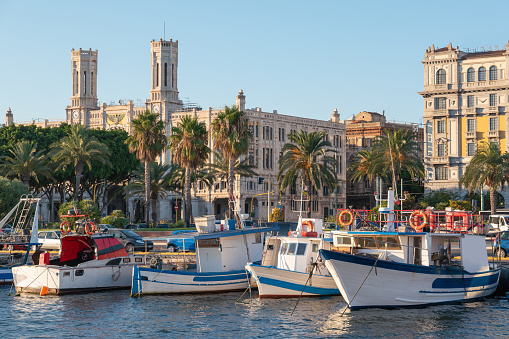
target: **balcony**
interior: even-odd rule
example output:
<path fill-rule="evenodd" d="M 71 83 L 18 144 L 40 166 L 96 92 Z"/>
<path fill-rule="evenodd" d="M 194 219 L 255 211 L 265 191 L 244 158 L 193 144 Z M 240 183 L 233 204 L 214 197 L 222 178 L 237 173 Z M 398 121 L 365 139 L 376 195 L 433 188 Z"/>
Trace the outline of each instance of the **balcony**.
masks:
<path fill-rule="evenodd" d="M 488 109 L 489 112 L 497 112 L 499 111 L 499 107 L 497 106 L 489 106 Z"/>
<path fill-rule="evenodd" d="M 494 138 L 498 139 L 499 138 L 499 134 L 500 134 L 498 130 L 493 130 L 495 131 L 488 131 L 488 138 Z"/>
<path fill-rule="evenodd" d="M 476 133 L 475 131 L 473 132 L 465 132 L 465 138 L 468 139 L 476 139 Z"/>
<path fill-rule="evenodd" d="M 449 164 L 449 158 L 446 156 L 442 157 L 432 157 L 428 158 L 431 164 Z"/>
<path fill-rule="evenodd" d="M 466 111 L 464 112 L 469 113 L 476 113 L 476 109 L 474 108 L 468 108 L 464 110 Z"/>

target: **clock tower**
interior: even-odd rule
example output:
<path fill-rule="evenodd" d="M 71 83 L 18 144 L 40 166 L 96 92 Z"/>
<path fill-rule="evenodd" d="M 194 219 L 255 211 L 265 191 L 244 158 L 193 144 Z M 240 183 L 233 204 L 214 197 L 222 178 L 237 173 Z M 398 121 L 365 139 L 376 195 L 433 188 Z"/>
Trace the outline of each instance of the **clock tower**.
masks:
<path fill-rule="evenodd" d="M 182 103 L 178 97 L 177 75 L 178 61 L 178 42 L 171 39 L 167 41 L 160 39 L 159 41 L 151 40 L 151 83 L 150 98 L 147 102 L 147 109 L 160 115 L 166 126 L 170 126 L 171 113 L 176 110 L 182 109 Z"/>
<path fill-rule="evenodd" d="M 98 51 L 84 50 L 80 49 L 78 50 L 72 49 L 71 70 L 72 68 L 72 90 L 71 105 L 66 107 L 66 121 L 70 124 L 81 124 L 85 126 L 90 126 L 90 110 L 94 110 L 98 109 L 97 102 L 97 73 Z"/>

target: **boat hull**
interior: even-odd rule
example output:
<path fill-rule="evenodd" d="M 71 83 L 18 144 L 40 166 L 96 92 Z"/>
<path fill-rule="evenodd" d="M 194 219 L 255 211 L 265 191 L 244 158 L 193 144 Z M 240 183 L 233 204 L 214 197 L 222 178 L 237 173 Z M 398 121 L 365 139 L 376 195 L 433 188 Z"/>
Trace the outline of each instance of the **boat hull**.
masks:
<path fill-rule="evenodd" d="M 0 285 L 5 285 L 12 284 L 13 280 L 12 270 L 11 268 L 1 267 L 0 268 Z"/>
<path fill-rule="evenodd" d="M 157 294 L 202 293 L 219 292 L 241 290 L 248 288 L 248 280 L 246 271 L 242 270 L 223 272 L 200 273 L 196 272 L 161 270 L 144 267 L 135 266 L 133 270 L 131 295 L 135 296 L 147 294 Z"/>
<path fill-rule="evenodd" d="M 280 269 L 272 266 L 262 266 L 250 263 L 245 266 L 251 274 L 255 281 L 258 288 L 259 298 L 284 298 L 304 296 L 318 296 L 339 295 L 340 292 L 333 278 L 330 276 L 314 274 L 310 277 L 309 273 L 298 272 Z"/>
<path fill-rule="evenodd" d="M 326 266 L 334 279 L 342 295 L 350 308 L 387 307 L 407 307 L 465 301 L 485 297 L 494 293 L 498 284 L 500 273 L 500 268 L 484 272 L 470 273 L 457 266 L 426 266 L 405 264 L 392 262 L 330 251 L 321 250 L 320 253 L 325 261 Z"/>
<path fill-rule="evenodd" d="M 107 290 L 129 288 L 131 284 L 131 278 L 133 265 L 86 267 L 68 267 L 35 265 L 26 265 L 24 266 L 12 267 L 15 287 L 18 293 L 40 293 L 43 287 L 47 287 L 47 294 L 52 294 L 57 295 L 100 291 Z"/>

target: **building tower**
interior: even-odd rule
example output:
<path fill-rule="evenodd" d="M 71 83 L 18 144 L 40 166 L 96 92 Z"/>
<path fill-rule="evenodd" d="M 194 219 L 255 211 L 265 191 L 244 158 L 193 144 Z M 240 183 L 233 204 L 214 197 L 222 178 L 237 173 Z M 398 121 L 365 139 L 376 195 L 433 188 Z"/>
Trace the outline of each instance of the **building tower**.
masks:
<path fill-rule="evenodd" d="M 82 124 L 89 127 L 90 121 L 90 110 L 94 110 L 98 109 L 97 102 L 97 73 L 98 51 L 89 49 L 88 51 L 80 49 L 78 50 L 72 49 L 71 70 L 72 68 L 72 90 L 71 105 L 66 108 L 66 119 L 69 124 Z"/>
<path fill-rule="evenodd" d="M 178 41 L 167 41 L 160 39 L 159 41 L 151 40 L 151 83 L 150 98 L 147 104 L 147 108 L 153 112 L 161 114 L 161 118 L 168 127 L 172 111 L 182 109 L 182 103 L 178 97 L 177 75 L 178 61 Z"/>
<path fill-rule="evenodd" d="M 5 126 L 11 126 L 13 123 L 13 115 L 11 110 L 10 107 L 9 107 L 6 114 L 6 122 Z"/>

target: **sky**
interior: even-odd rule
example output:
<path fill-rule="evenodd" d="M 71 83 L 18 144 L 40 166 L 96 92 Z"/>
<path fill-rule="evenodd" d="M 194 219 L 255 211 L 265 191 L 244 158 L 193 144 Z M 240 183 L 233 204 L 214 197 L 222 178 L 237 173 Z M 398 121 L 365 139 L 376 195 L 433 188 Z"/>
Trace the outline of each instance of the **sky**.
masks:
<path fill-rule="evenodd" d="M 496 45 L 504 47 L 509 40 L 509 32 L 505 27 L 505 14 L 509 9 L 509 1 L 339 1 L 265 1 L 157 1 L 46 1 L 0 0 L 0 122 L 10 106 L 16 122 L 41 119 L 62 120 L 71 96 L 71 48 L 98 50 L 98 100 L 109 104 L 124 99 L 145 101 L 150 95 L 150 40 L 163 38 L 179 40 L 178 88 L 181 101 L 199 104 L 202 108 L 232 105 L 240 88 L 246 94 L 246 108 L 261 107 L 263 111 L 309 118 L 328 120 L 336 107 L 344 120 L 361 111 L 384 112 L 390 122 L 422 122 L 423 101 L 418 92 L 423 90 L 423 67 L 421 63 L 427 46 L 443 47 L 451 43 L 461 49 Z"/>

